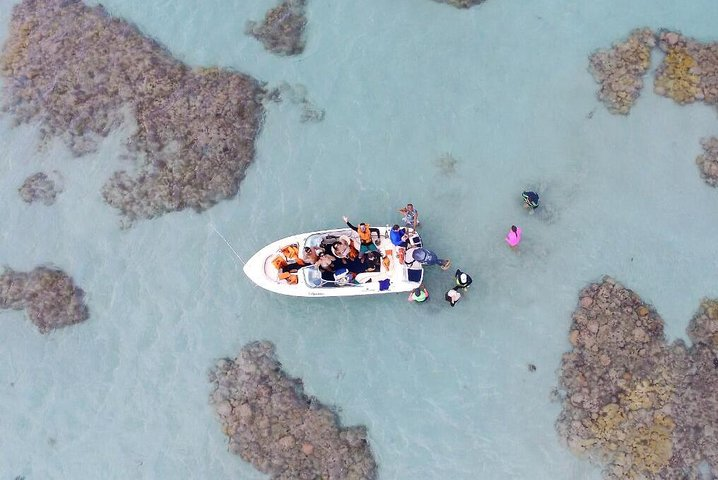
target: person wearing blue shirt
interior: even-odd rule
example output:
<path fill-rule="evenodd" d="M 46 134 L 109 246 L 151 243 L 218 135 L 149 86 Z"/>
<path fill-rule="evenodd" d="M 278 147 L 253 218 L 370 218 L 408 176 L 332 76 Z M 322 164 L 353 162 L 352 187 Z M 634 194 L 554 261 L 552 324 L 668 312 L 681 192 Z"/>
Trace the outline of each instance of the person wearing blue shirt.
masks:
<path fill-rule="evenodd" d="M 390 239 L 393 245 L 400 247 L 406 248 L 407 244 L 406 241 L 407 237 L 406 233 L 406 229 L 400 228 L 398 224 L 394 224 L 390 232 Z"/>

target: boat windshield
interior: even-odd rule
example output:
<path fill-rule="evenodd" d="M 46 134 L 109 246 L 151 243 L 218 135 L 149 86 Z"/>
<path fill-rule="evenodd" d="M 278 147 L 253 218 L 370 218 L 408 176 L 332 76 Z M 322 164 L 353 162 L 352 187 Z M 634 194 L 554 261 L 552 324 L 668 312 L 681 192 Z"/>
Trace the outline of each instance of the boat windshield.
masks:
<path fill-rule="evenodd" d="M 308 266 L 301 269 L 300 271 L 303 272 L 305 281 L 307 285 L 312 288 L 321 287 L 324 282 L 320 270 L 315 266 Z"/>
<path fill-rule="evenodd" d="M 319 247 L 325 235 L 323 234 L 314 234 L 312 235 L 311 235 L 305 240 L 304 247 Z"/>

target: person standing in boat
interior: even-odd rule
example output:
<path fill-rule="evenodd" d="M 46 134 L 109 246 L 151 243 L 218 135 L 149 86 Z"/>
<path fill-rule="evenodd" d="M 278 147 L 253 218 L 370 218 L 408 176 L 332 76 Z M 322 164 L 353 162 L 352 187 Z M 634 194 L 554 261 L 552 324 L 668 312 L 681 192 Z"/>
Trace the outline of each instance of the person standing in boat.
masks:
<path fill-rule="evenodd" d="M 403 216 L 402 220 L 403 220 L 405 226 L 416 230 L 420 223 L 419 220 L 419 212 L 414 207 L 412 203 L 409 203 L 404 207 L 398 210 Z"/>
<path fill-rule="evenodd" d="M 362 257 L 366 252 L 378 250 L 372 239 L 372 231 L 370 225 L 365 223 L 360 223 L 358 227 L 351 224 L 349 221 L 347 216 L 343 216 L 343 219 L 348 227 L 354 230 L 359 234 L 360 242 L 360 248 L 359 253 Z"/>

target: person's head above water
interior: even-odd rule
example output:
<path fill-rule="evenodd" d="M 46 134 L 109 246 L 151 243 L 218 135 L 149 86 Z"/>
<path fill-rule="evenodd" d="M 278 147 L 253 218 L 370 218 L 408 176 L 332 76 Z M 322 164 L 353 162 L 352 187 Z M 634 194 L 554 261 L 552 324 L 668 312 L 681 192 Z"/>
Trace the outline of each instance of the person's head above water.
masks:
<path fill-rule="evenodd" d="M 406 210 L 412 211 L 414 207 L 412 203 L 408 203 L 406 207 L 408 209 Z"/>
<path fill-rule="evenodd" d="M 513 225 L 511 227 L 511 231 L 515 233 L 517 233 L 517 226 Z"/>

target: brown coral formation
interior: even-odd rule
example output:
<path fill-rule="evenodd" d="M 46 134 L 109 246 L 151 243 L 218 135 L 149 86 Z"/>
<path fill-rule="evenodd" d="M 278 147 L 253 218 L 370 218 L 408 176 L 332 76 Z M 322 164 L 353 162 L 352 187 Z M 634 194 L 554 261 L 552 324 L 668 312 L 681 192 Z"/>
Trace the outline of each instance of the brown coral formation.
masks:
<path fill-rule="evenodd" d="M 668 97 L 681 104 L 702 101 L 711 105 L 718 103 L 718 43 L 702 43 L 684 36 L 677 32 L 662 30 L 659 34 L 658 46 L 666 55 L 662 62 L 656 70 L 654 88 L 655 93 Z"/>
<path fill-rule="evenodd" d="M 32 203 L 40 201 L 47 206 L 52 205 L 55 201 L 58 194 L 62 192 L 62 187 L 58 183 L 43 172 L 39 172 L 32 175 L 25 180 L 23 184 L 18 190 L 21 197 L 26 203 Z"/>
<path fill-rule="evenodd" d="M 453 6 L 459 8 L 468 8 L 484 3 L 485 0 L 433 0 L 439 3 L 445 3 Z"/>
<path fill-rule="evenodd" d="M 714 137 L 701 140 L 701 144 L 705 152 L 695 159 L 701 175 L 705 182 L 712 186 L 718 186 L 718 138 Z"/>
<path fill-rule="evenodd" d="M 606 106 L 611 113 L 620 114 L 628 114 L 643 88 L 642 76 L 649 70 L 651 50 L 655 45 L 656 41 L 655 35 L 649 28 L 633 30 L 626 41 L 614 44 L 610 50 L 598 50 L 590 56 L 589 70 L 600 86 L 598 97 Z"/>
<path fill-rule="evenodd" d="M 200 211 L 236 194 L 241 180 L 254 155 L 254 141 L 259 132 L 263 115 L 261 99 L 265 92 L 259 83 L 247 75 L 212 68 L 192 69 L 176 60 L 161 46 L 124 21 L 110 17 L 101 6 L 89 8 L 77 0 L 24 0 L 13 9 L 9 35 L 0 59 L 0 72 L 5 77 L 4 108 L 15 115 L 17 122 L 40 121 L 46 134 L 62 137 L 77 155 L 94 150 L 97 141 L 120 123 L 127 110 L 136 119 L 137 129 L 127 144 L 137 156 L 136 168 L 131 172 L 117 171 L 103 188 L 104 199 L 129 219 L 153 217 L 167 212 L 189 208 Z"/>
<path fill-rule="evenodd" d="M 305 44 L 303 36 L 307 21 L 305 14 L 306 0 L 283 0 L 279 5 L 268 11 L 262 23 L 248 22 L 245 30 L 246 34 L 251 35 L 261 42 L 266 50 L 279 55 L 297 55 L 303 52 Z"/>
<path fill-rule="evenodd" d="M 671 98 L 678 103 L 685 104 L 697 101 L 702 101 L 710 105 L 716 105 L 718 101 L 718 43 L 702 43 L 673 31 L 662 31 L 659 35 L 659 48 L 666 54 L 663 61 L 656 71 L 654 86 L 655 93 Z M 705 151 L 696 158 L 701 177 L 710 185 L 714 186 L 718 185 L 718 139 L 714 137 L 700 141 Z"/>
<path fill-rule="evenodd" d="M 266 342 L 252 342 L 241 349 L 238 358 L 220 360 L 210 375 L 214 390 L 210 401 L 215 407 L 225 432 L 229 437 L 229 448 L 262 472 L 270 474 L 272 479 L 283 480 L 305 479 L 346 480 L 376 479 L 377 467 L 366 438 L 365 427 L 342 428 L 338 424 L 337 415 L 314 398 L 304 394 L 301 380 L 287 376 L 276 359 L 273 344 Z"/>
<path fill-rule="evenodd" d="M 274 100 L 278 102 L 283 100 L 287 100 L 292 104 L 300 107 L 301 111 L 300 121 L 303 123 L 310 122 L 319 122 L 323 120 L 326 112 L 313 103 L 309 98 L 306 87 L 301 84 L 292 85 L 286 82 L 282 82 L 278 87 L 269 92 L 269 96 Z"/>
<path fill-rule="evenodd" d="M 61 270 L 44 267 L 39 267 L 29 272 L 16 272 L 7 268 L 0 277 L 0 308 L 18 310 L 25 309 L 30 320 L 37 326 L 41 333 L 46 333 L 52 330 L 84 321 L 89 317 L 88 309 L 84 301 L 84 291 L 75 285 L 73 279 Z"/>
<path fill-rule="evenodd" d="M 712 434 L 718 426 L 718 370 L 718 303 L 705 300 L 688 330 L 694 344 L 689 350 L 680 340 L 669 346 L 665 341 L 662 319 L 632 291 L 606 276 L 601 283 L 590 285 L 582 291 L 569 336 L 574 349 L 563 356 L 559 383 L 565 393 L 562 412 L 557 422 L 557 429 L 572 450 L 604 466 L 604 476 L 608 479 L 651 479 L 700 478 L 699 467 L 702 461 L 707 461 L 714 473 L 718 473 L 718 443 L 706 441 L 705 435 Z"/>

